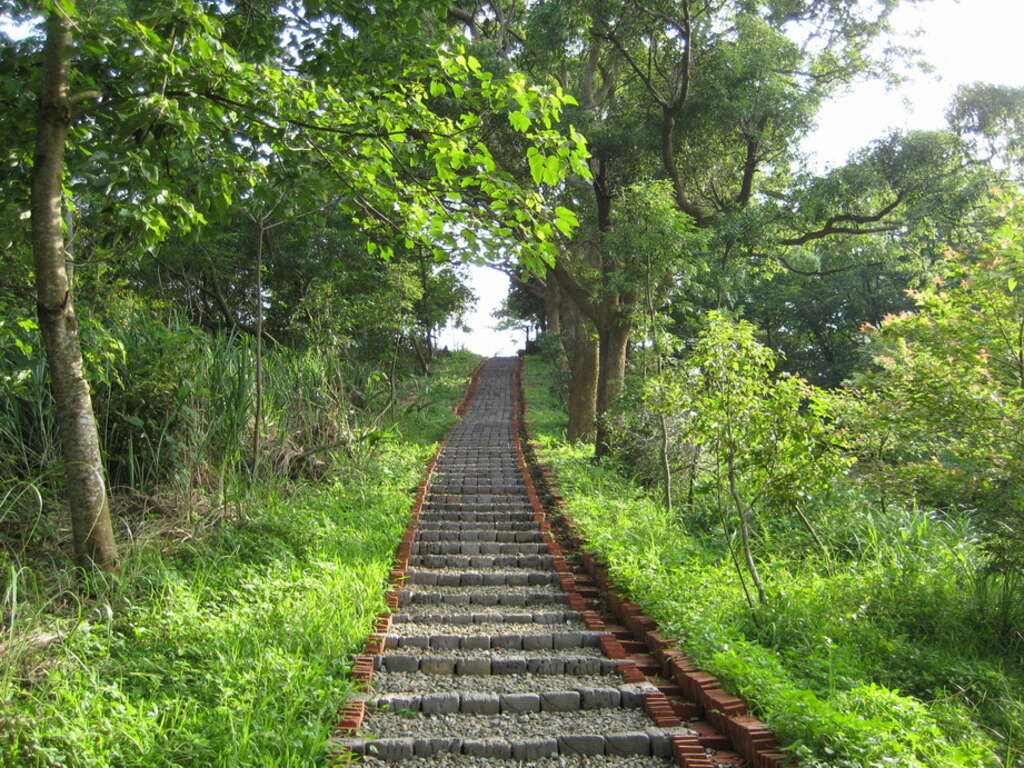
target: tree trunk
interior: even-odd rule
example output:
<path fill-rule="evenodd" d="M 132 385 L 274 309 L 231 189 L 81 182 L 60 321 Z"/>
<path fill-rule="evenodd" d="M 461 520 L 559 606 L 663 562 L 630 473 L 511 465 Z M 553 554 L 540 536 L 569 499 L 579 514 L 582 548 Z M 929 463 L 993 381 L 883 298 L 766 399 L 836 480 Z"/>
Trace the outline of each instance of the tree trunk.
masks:
<path fill-rule="evenodd" d="M 544 329 L 546 333 L 556 335 L 560 334 L 562 330 L 561 315 L 561 296 L 559 291 L 557 282 L 553 277 L 549 277 L 546 281 L 544 290 L 545 318 Z"/>
<path fill-rule="evenodd" d="M 625 375 L 626 355 L 631 329 L 630 324 L 616 313 L 606 313 L 599 331 L 599 370 L 597 400 L 597 425 L 595 445 L 595 456 L 599 458 L 610 454 L 611 446 L 611 431 L 608 421 L 610 408 L 621 391 Z"/>
<path fill-rule="evenodd" d="M 574 336 L 570 385 L 568 401 L 569 424 L 567 431 L 567 439 L 571 442 L 591 439 L 595 433 L 595 425 L 599 360 L 598 341 L 592 337 L 583 318 L 577 316 Z"/>
<path fill-rule="evenodd" d="M 65 259 L 62 226 L 62 181 L 66 139 L 71 120 L 71 108 L 68 93 L 68 50 L 71 42 L 70 21 L 57 9 L 48 16 L 31 193 L 31 235 L 39 321 L 46 352 L 50 383 L 56 405 L 63 455 L 76 561 L 84 568 L 114 569 L 118 556 L 111 523 L 97 428 L 82 358 Z"/>

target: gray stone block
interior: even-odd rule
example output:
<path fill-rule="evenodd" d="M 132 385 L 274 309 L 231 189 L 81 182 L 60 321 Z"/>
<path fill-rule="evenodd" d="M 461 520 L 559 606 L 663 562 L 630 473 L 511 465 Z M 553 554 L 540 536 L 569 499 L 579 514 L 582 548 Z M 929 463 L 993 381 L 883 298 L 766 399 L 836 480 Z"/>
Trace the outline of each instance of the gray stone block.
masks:
<path fill-rule="evenodd" d="M 448 605 L 467 605 L 471 604 L 472 595 L 465 593 L 453 593 L 444 595 L 443 602 Z"/>
<path fill-rule="evenodd" d="M 566 674 L 579 675 L 594 675 L 607 674 L 607 671 L 604 667 L 602 659 L 581 657 L 576 658 L 567 659 L 565 664 Z"/>
<path fill-rule="evenodd" d="M 619 708 L 621 699 L 619 690 L 615 688 L 586 688 L 580 689 L 581 701 L 581 708 L 585 710 L 608 708 Z"/>
<path fill-rule="evenodd" d="M 533 623 L 534 619 L 533 618 L 534 614 L 530 613 L 506 613 L 504 616 L 504 620 L 509 623 L 517 623 L 522 624 Z"/>
<path fill-rule="evenodd" d="M 415 738 L 390 738 L 388 739 L 376 739 L 367 744 L 366 755 L 372 755 L 381 760 L 391 762 L 406 759 L 411 759 L 414 755 Z"/>
<path fill-rule="evenodd" d="M 527 672 L 531 674 L 566 674 L 566 664 L 565 660 L 558 658 L 532 658 L 527 660 Z"/>
<path fill-rule="evenodd" d="M 501 602 L 501 597 L 499 594 L 491 593 L 476 593 L 467 596 L 472 604 L 479 605 L 486 605 L 490 606 L 497 605 Z"/>
<path fill-rule="evenodd" d="M 664 758 L 672 756 L 672 747 L 670 737 L 666 734 L 664 729 L 653 728 L 647 730 L 648 739 L 650 743 L 651 753 L 654 757 L 659 757 Z"/>
<path fill-rule="evenodd" d="M 379 709 L 392 712 L 407 711 L 419 711 L 421 703 L 421 697 L 417 695 L 407 694 L 392 694 L 379 697 L 376 701 L 376 707 Z"/>
<path fill-rule="evenodd" d="M 525 607 L 529 601 L 528 595 L 522 594 L 509 594 L 503 602 L 504 605 L 519 607 Z"/>
<path fill-rule="evenodd" d="M 505 578 L 505 583 L 512 587 L 524 587 L 530 583 L 530 579 L 529 574 L 523 573 L 508 573 Z"/>
<path fill-rule="evenodd" d="M 468 650 L 487 650 L 491 648 L 491 637 L 487 635 L 477 635 L 473 636 L 461 637 L 460 648 Z"/>
<path fill-rule="evenodd" d="M 426 585 L 435 585 L 438 581 L 438 574 L 428 571 L 417 571 L 410 574 L 410 582 L 412 583 Z"/>
<path fill-rule="evenodd" d="M 605 735 L 606 751 L 608 755 L 624 756 L 639 755 L 650 755 L 651 751 L 650 741 L 647 732 L 627 732 L 625 733 L 613 733 Z"/>
<path fill-rule="evenodd" d="M 620 693 L 620 703 L 623 708 L 638 708 L 643 706 L 644 698 L 644 694 L 657 692 L 657 688 L 649 683 L 635 683 L 633 684 L 624 684 L 617 687 Z"/>
<path fill-rule="evenodd" d="M 605 742 L 603 737 L 599 735 L 569 735 L 558 737 L 558 742 L 559 752 L 564 755 L 600 755 L 604 754 L 605 746 Z"/>
<path fill-rule="evenodd" d="M 460 697 L 458 693 L 450 692 L 424 694 L 421 699 L 420 711 L 426 714 L 447 714 L 459 712 L 460 706 Z"/>
<path fill-rule="evenodd" d="M 491 648 L 498 649 L 521 649 L 523 646 L 523 636 L 516 634 L 502 634 L 491 637 Z"/>
<path fill-rule="evenodd" d="M 472 614 L 456 614 L 451 616 L 445 617 L 438 619 L 439 622 L 446 622 L 453 625 L 464 626 L 474 624 Z"/>
<path fill-rule="evenodd" d="M 468 675 L 479 676 L 490 675 L 492 672 L 492 661 L 488 658 L 463 658 L 457 660 L 455 671 L 457 675 Z"/>
<path fill-rule="evenodd" d="M 454 674 L 455 662 L 455 658 L 443 657 L 423 657 L 420 662 L 420 672 L 432 675 L 449 675 Z"/>
<path fill-rule="evenodd" d="M 582 646 L 582 632 L 564 631 L 562 632 L 556 632 L 552 633 L 552 647 L 556 649 L 561 649 Z"/>
<path fill-rule="evenodd" d="M 512 745 L 512 757 L 517 760 L 524 761 L 535 761 L 548 756 L 555 755 L 558 753 L 558 743 L 556 738 L 532 738 L 514 742 Z"/>
<path fill-rule="evenodd" d="M 519 657 L 510 657 L 508 658 L 494 658 L 491 662 L 491 668 L 492 674 L 509 675 L 520 675 L 525 674 L 529 671 L 527 658 Z"/>
<path fill-rule="evenodd" d="M 553 692 L 546 692 L 541 694 L 541 710 L 547 712 L 565 712 L 576 711 L 580 709 L 581 697 L 579 691 L 557 691 Z"/>
<path fill-rule="evenodd" d="M 502 550 L 503 545 L 493 542 L 487 542 L 479 544 L 479 554 L 500 554 Z"/>
<path fill-rule="evenodd" d="M 480 586 L 483 582 L 482 574 L 475 572 L 467 572 L 462 574 L 461 575 L 460 582 L 461 586 Z"/>
<path fill-rule="evenodd" d="M 416 672 L 419 667 L 419 658 L 415 656 L 400 654 L 386 655 L 382 659 L 384 668 L 389 672 Z"/>
<path fill-rule="evenodd" d="M 468 756 L 496 759 L 510 759 L 512 753 L 511 746 L 509 742 L 503 739 L 493 738 L 486 739 L 467 739 L 462 742 L 462 753 Z"/>
<path fill-rule="evenodd" d="M 525 635 L 522 639 L 522 646 L 523 650 L 550 650 L 553 646 L 552 634 L 538 634 L 536 635 Z"/>
<path fill-rule="evenodd" d="M 482 574 L 483 585 L 488 586 L 498 586 L 506 584 L 506 574 L 502 572 L 489 572 Z"/>
<path fill-rule="evenodd" d="M 471 693 L 463 693 L 461 697 L 461 712 L 468 714 L 497 714 L 500 710 L 500 698 L 498 694 L 486 693 Z"/>
<path fill-rule="evenodd" d="M 409 636 L 407 637 L 396 638 L 399 642 L 401 647 L 408 648 L 427 648 L 429 643 L 429 638 L 426 636 Z"/>
<path fill-rule="evenodd" d="M 430 637 L 429 647 L 433 649 L 448 650 L 455 650 L 460 648 L 462 637 L 455 635 L 434 635 Z"/>
<path fill-rule="evenodd" d="M 528 581 L 530 585 L 537 586 L 549 584 L 552 582 L 552 577 L 556 574 L 543 572 L 528 573 Z"/>
<path fill-rule="evenodd" d="M 511 693 L 500 695 L 500 708 L 502 712 L 516 713 L 535 712 L 541 711 L 541 696 L 536 693 Z"/>
<path fill-rule="evenodd" d="M 450 573 L 446 572 L 437 574 L 437 586 L 460 586 L 461 574 L 457 573 Z"/>
<path fill-rule="evenodd" d="M 448 753 L 459 754 L 461 750 L 461 740 L 456 738 L 417 738 L 414 744 L 414 755 L 418 757 L 428 757 L 443 753 Z"/>

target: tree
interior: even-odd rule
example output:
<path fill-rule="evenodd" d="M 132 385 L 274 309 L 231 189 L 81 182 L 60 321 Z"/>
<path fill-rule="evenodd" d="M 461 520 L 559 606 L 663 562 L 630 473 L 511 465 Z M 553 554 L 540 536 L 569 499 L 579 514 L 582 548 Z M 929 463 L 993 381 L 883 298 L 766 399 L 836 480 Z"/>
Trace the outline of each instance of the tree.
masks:
<path fill-rule="evenodd" d="M 359 70 L 360 53 L 381 53 L 398 12 L 368 13 L 363 6 L 344 3 L 267 4 L 254 31 L 234 25 L 240 8 L 227 4 L 50 1 L 42 6 L 48 18 L 33 180 L 32 225 L 40 312 L 64 436 L 77 553 L 81 562 L 111 568 L 117 559 L 105 520 L 106 505 L 94 421 L 75 337 L 72 296 L 66 284 L 61 226 L 65 184 L 88 201 L 99 217 L 118 217 L 119 231 L 153 248 L 171 233 L 196 229 L 224 215 L 234 199 L 246 199 L 269 180 L 268 171 L 277 161 L 291 165 L 311 183 L 302 187 L 293 202 L 301 208 L 321 206 L 335 189 L 334 205 L 366 233 L 371 249 L 389 258 L 397 243 L 421 246 L 439 256 L 475 251 L 482 244 L 508 250 L 536 270 L 552 259 L 554 227 L 571 230 L 571 218 L 551 211 L 537 190 L 517 183 L 515 175 L 499 167 L 481 132 L 482 115 L 503 114 L 543 168 L 544 181 L 554 184 L 570 169 L 585 174 L 583 138 L 570 129 L 567 136 L 554 128 L 567 97 L 557 91 L 530 87 L 521 76 L 494 77 L 473 58 L 442 42 L 431 58 L 401 57 L 401 67 L 386 66 L 378 55 Z M 432 6 L 406 8 L 406 29 L 427 28 L 418 21 Z M 332 57 L 318 44 L 334 36 L 339 44 Z"/>
<path fill-rule="evenodd" d="M 844 416 L 851 447 L 858 453 L 865 482 L 884 497 L 916 498 L 940 509 L 956 506 L 974 510 L 991 546 L 1006 562 L 1020 563 L 1024 501 L 1024 441 L 1024 249 L 1021 245 L 1024 209 L 1018 193 L 1006 193 L 998 204 L 1003 223 L 986 244 L 968 251 L 947 251 L 931 284 L 912 292 L 914 310 L 886 316 L 880 324 L 863 329 L 872 338 L 867 348 L 874 364 L 854 377 Z"/>
<path fill-rule="evenodd" d="M 924 183 L 928 166 L 944 148 L 908 137 L 883 142 L 844 168 L 820 178 L 797 170 L 796 143 L 812 127 L 814 113 L 825 98 L 855 78 L 880 73 L 885 65 L 867 54 L 872 42 L 885 33 L 897 0 L 854 7 L 844 2 L 705 2 L 682 0 L 651 3 L 626 0 L 614 3 L 542 3 L 530 8 L 521 60 L 532 72 L 552 74 L 581 104 L 570 117 L 587 133 L 592 152 L 588 202 L 579 184 L 565 187 L 562 194 L 586 204 L 593 227 L 577 234 L 578 245 L 552 271 L 560 287 L 595 326 L 601 343 L 597 411 L 604 413 L 621 388 L 630 338 L 641 294 L 621 277 L 641 254 L 605 250 L 606 235 L 616 226 L 614 212 L 630 184 L 654 176 L 668 181 L 676 208 L 709 234 L 705 247 L 690 251 L 691 263 L 707 262 L 717 268 L 739 259 L 767 273 L 784 267 L 804 272 L 801 263 L 817 242 L 827 239 L 865 237 L 901 230 L 913 210 L 921 210 L 925 200 L 936 200 Z M 608 452 L 608 438 L 599 426 L 597 453 Z"/>
<path fill-rule="evenodd" d="M 98 435 L 84 369 L 64 255 L 62 190 L 65 146 L 70 125 L 73 102 L 69 94 L 68 50 L 71 43 L 71 21 L 65 9 L 58 4 L 47 15 L 46 32 L 31 199 L 32 246 L 40 330 L 44 340 L 51 383 L 60 429 L 76 560 L 84 568 L 97 567 L 108 570 L 116 566 L 118 555 L 111 523 Z"/>
<path fill-rule="evenodd" d="M 646 400 L 656 410 L 666 414 L 683 414 L 685 421 L 680 438 L 702 448 L 711 467 L 702 485 L 721 515 L 724 532 L 729 538 L 730 518 L 738 527 L 745 566 L 761 604 L 768 601 L 750 541 L 759 515 L 768 512 L 795 512 L 814 533 L 800 506 L 804 497 L 828 487 L 853 460 L 840 454 L 831 426 L 833 406 L 826 393 L 790 375 L 773 376 L 776 354 L 756 341 L 756 328 L 747 322 L 734 323 L 721 313 L 711 312 L 691 354 L 671 373 L 652 378 L 646 388 Z M 733 557 L 742 582 L 743 577 L 736 556 Z"/>

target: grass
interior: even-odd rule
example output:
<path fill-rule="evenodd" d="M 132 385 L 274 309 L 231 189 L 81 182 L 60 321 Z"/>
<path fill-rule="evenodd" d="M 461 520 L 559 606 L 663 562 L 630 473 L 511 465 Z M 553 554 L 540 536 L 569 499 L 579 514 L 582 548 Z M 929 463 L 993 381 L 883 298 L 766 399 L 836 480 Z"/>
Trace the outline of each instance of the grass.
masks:
<path fill-rule="evenodd" d="M 447 357 L 435 376 L 411 381 L 403 397 L 402 429 L 374 443 L 364 442 L 334 457 L 319 481 L 248 480 L 241 472 L 228 478 L 229 513 L 202 525 L 162 526 L 160 535 L 130 545 L 121 573 L 91 587 L 89 599 L 79 598 L 65 570 L 28 566 L 7 553 L 0 556 L 0 575 L 6 620 L 0 676 L 0 764 L 15 766 L 307 766 L 324 763 L 326 743 L 339 707 L 351 690 L 350 658 L 371 629 L 373 615 L 384 609 L 383 589 L 398 538 L 407 521 L 412 491 L 445 427 L 455 419 L 449 412 L 476 360 L 470 355 Z"/>
<path fill-rule="evenodd" d="M 820 530 L 836 559 L 831 575 L 822 564 L 819 551 L 801 530 L 766 523 L 758 532 L 757 551 L 770 605 L 750 611 L 725 544 L 706 508 L 671 514 L 612 462 L 593 463 L 591 449 L 564 443 L 564 413 L 548 382 L 552 375 L 542 359 L 527 358 L 528 426 L 540 449 L 541 459 L 554 467 L 570 512 L 594 551 L 605 560 L 614 579 L 702 664 L 751 703 L 802 765 L 838 768 L 1023 765 L 1021 714 L 1024 709 L 1024 662 L 1020 632 L 1024 592 L 1012 577 L 983 573 L 984 556 L 961 520 L 942 519 L 919 510 L 896 510 L 884 515 L 871 513 L 855 498 L 838 492 Z"/>

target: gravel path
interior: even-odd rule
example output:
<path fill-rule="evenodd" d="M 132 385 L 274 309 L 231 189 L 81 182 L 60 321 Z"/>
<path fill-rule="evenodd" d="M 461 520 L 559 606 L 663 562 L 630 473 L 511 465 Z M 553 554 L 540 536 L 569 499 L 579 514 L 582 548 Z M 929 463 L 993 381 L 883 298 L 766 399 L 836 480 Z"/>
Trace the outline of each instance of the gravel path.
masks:
<path fill-rule="evenodd" d="M 515 360 L 497 358 L 485 365 L 466 415 L 451 429 L 427 490 L 403 583 L 398 587 L 399 605 L 384 641 L 384 652 L 374 656 L 374 674 L 362 726 L 353 737 L 337 741 L 338 746 L 366 756 L 366 763 L 438 768 L 528 765 L 549 768 L 668 768 L 672 733 L 656 728 L 644 708 L 644 697 L 656 690 L 650 683 L 626 684 L 616 670 L 620 662 L 606 658 L 598 643 L 600 633 L 587 630 L 577 610 L 570 610 L 543 533 L 536 523 L 514 447 L 512 381 Z"/>

